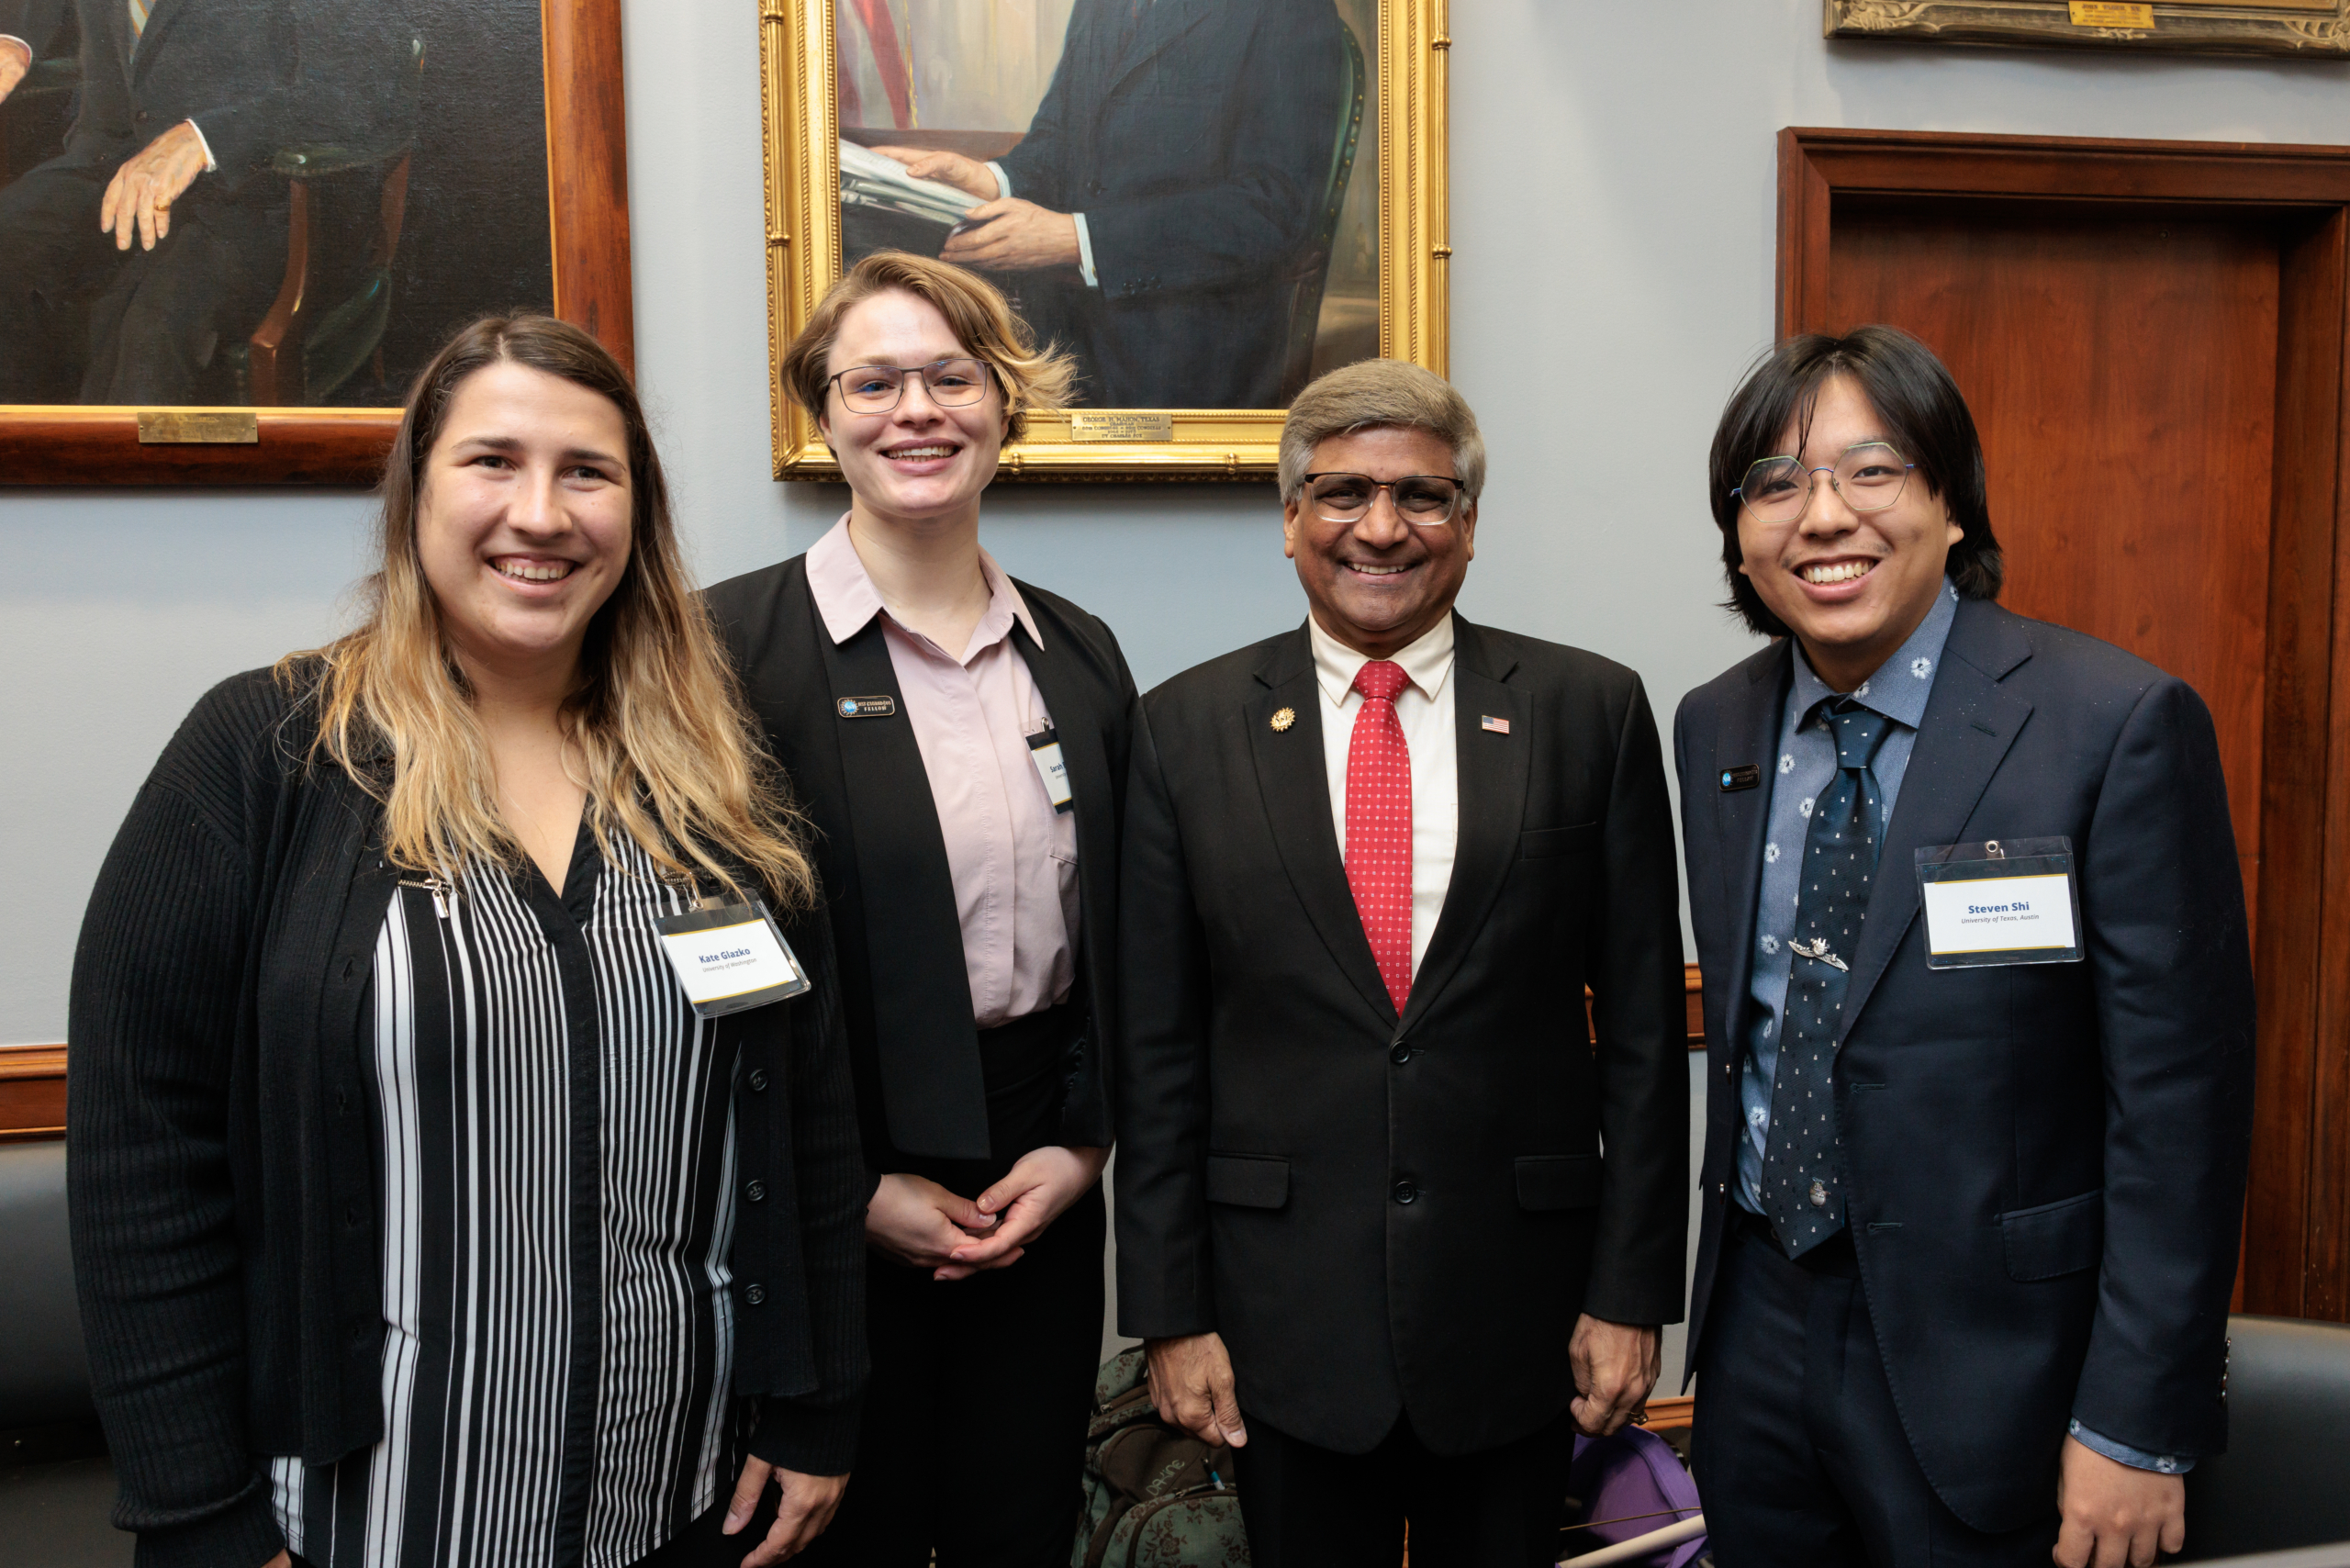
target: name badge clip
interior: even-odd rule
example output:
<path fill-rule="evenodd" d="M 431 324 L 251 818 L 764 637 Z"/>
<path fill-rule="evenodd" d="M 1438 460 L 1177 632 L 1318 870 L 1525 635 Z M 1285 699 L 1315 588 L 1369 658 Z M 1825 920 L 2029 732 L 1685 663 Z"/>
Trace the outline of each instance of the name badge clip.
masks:
<path fill-rule="evenodd" d="M 729 902 L 703 898 L 688 912 L 655 920 L 660 944 L 698 1017 L 711 1019 L 753 1009 L 806 992 L 811 983 L 761 900 Z"/>
<path fill-rule="evenodd" d="M 1069 784 L 1064 754 L 1055 729 L 1049 723 L 1026 737 L 1033 762 L 1057 814 L 1069 813 L 1074 808 L 1073 792 Z"/>
<path fill-rule="evenodd" d="M 1927 965 L 1931 969 L 2081 961 L 2086 956 L 2079 931 L 2077 879 L 2069 837 L 2056 835 L 1919 847 L 1913 853 L 1926 928 Z"/>

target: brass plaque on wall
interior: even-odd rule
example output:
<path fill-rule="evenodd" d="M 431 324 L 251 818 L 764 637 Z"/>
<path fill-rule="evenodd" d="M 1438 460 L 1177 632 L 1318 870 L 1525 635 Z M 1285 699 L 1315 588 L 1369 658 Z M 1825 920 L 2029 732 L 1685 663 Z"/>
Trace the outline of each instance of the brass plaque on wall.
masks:
<path fill-rule="evenodd" d="M 143 443 L 257 444 L 258 437 L 257 414 L 248 410 L 198 411 L 173 410 L 140 410 L 138 415 L 139 441 Z"/>
<path fill-rule="evenodd" d="M 1071 411 L 1069 415 L 1072 442 L 1169 442 L 1174 439 L 1172 412 L 1165 410 L 1100 412 Z"/>

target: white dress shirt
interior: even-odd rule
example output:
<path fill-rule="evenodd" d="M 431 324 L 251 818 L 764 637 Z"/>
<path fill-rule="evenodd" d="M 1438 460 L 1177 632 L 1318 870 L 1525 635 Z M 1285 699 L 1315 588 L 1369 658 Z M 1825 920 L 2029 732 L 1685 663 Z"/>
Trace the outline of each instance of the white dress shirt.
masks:
<path fill-rule="evenodd" d="M 1453 619 L 1449 612 L 1435 627 L 1392 656 L 1411 682 L 1395 700 L 1396 713 L 1408 748 L 1413 795 L 1413 903 L 1410 959 L 1416 976 L 1449 888 L 1458 838 L 1459 800 L 1454 691 L 1448 679 L 1456 652 Z M 1348 759 L 1354 723 L 1365 699 L 1352 685 L 1368 656 L 1342 644 L 1308 617 L 1316 678 L 1325 704 L 1321 717 L 1330 798 L 1337 845 L 1343 859 L 1346 842 Z"/>

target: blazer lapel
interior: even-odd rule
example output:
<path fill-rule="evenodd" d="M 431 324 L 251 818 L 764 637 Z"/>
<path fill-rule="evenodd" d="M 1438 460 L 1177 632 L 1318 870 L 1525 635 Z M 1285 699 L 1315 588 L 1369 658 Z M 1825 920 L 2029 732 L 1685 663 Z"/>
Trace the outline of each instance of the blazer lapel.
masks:
<path fill-rule="evenodd" d="M 1517 662 L 1496 649 L 1480 628 L 1455 615 L 1456 652 L 1453 666 L 1458 826 L 1453 868 L 1439 918 L 1414 980 L 1404 1016 L 1406 1026 L 1424 1016 L 1474 945 L 1517 854 L 1534 748 L 1554 743 L 1533 730 L 1530 697 L 1506 684 Z M 1486 714 L 1509 721 L 1507 732 L 1488 731 L 1481 722 Z"/>
<path fill-rule="evenodd" d="M 1919 846 L 1959 842 L 1974 809 L 2034 706 L 1999 685 L 2004 676 L 2031 656 L 2031 645 L 2013 615 L 1986 601 L 1961 601 L 1887 830 L 1846 997 L 1844 1034 L 1847 1038 L 1920 905 L 1913 853 Z"/>
<path fill-rule="evenodd" d="M 1299 901 L 1338 968 L 1382 1020 L 1393 1021 L 1395 1014 L 1361 926 L 1337 843 L 1325 756 L 1320 701 L 1307 632 L 1302 626 L 1256 674 L 1263 689 L 1245 705 L 1243 720 L 1267 816 L 1278 852 Z M 1295 716 L 1286 730 L 1274 730 L 1271 717 L 1284 708 Z"/>
<path fill-rule="evenodd" d="M 962 1159 L 988 1159 L 990 1144 L 982 1077 L 949 866 L 928 779 L 878 617 L 844 644 L 835 644 L 811 606 L 814 637 L 825 667 L 845 793 L 854 823 L 855 857 L 872 969 L 878 1063 L 891 1141 L 905 1153 Z M 840 717 L 840 699 L 883 694 L 896 699 L 896 712 L 883 717 Z"/>
<path fill-rule="evenodd" d="M 1098 717 L 1081 699 L 1080 682 L 1065 663 L 1059 637 L 1052 648 L 1043 646 L 1015 620 L 1012 635 L 1052 720 L 1067 769 L 1079 841 L 1079 875 L 1082 913 L 1110 909 L 1114 899 L 1115 825 L 1112 813 L 1113 791 Z M 1081 932 L 1072 932 L 1071 942 L 1081 942 Z"/>
<path fill-rule="evenodd" d="M 1793 678 L 1792 644 L 1783 639 L 1767 658 L 1755 660 L 1748 671 L 1747 701 L 1724 703 L 1718 712 L 1708 771 L 1683 781 L 1683 788 L 1707 792 L 1712 800 L 1717 836 L 1716 885 L 1710 891 L 1732 913 L 1731 962 L 1718 993 L 1710 977 L 1706 983 L 1707 1009 L 1718 1018 L 1718 1037 L 1734 1051 L 1740 1048 L 1739 1022 L 1751 986 L 1762 859 L 1786 698 Z M 1719 787 L 1720 772 L 1748 763 L 1762 767 L 1763 782 L 1758 788 L 1727 792 Z M 1693 901 L 1705 891 L 1692 885 Z"/>

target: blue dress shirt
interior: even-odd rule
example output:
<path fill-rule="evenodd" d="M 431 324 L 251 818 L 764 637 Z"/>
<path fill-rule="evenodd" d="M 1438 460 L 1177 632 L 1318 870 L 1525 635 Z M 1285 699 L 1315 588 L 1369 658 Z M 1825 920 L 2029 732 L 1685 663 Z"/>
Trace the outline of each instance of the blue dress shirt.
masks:
<path fill-rule="evenodd" d="M 1798 644 L 1774 764 L 1755 929 L 1756 943 L 1746 1025 L 1746 1051 L 1740 1092 L 1746 1135 L 1738 1147 L 1736 1201 L 1761 1215 L 1760 1184 L 1769 1130 L 1777 1048 L 1793 959 L 1788 948 L 1797 912 L 1800 870 L 1812 806 L 1836 773 L 1835 745 L 1822 706 L 1839 696 L 1815 673 Z M 1877 825 L 1880 839 L 1893 813 L 1957 607 L 1957 589 L 1946 580 L 1933 608 L 1903 646 L 1849 696 L 1892 722 L 1872 764 L 1883 815 Z M 2091 1450 L 2124 1464 L 2174 1474 L 2192 1468 L 2193 1459 L 2148 1453 L 2108 1439 L 2074 1420 L 2068 1433 Z"/>

